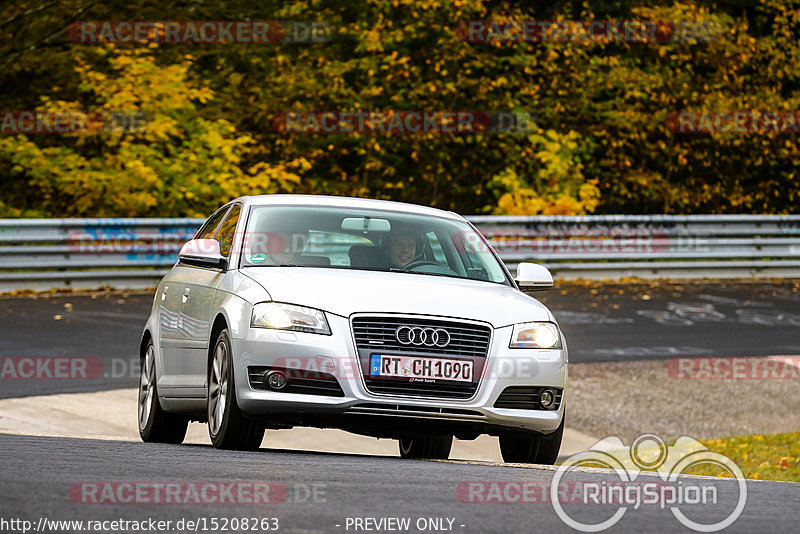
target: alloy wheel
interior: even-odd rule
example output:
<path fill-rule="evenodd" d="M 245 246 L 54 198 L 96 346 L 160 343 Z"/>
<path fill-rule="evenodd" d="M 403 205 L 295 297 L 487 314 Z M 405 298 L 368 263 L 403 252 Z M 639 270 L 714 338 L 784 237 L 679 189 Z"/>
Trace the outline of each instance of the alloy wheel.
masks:
<path fill-rule="evenodd" d="M 154 397 L 154 386 L 156 378 L 155 374 L 154 355 L 154 349 L 152 345 L 149 345 L 146 352 L 141 372 L 139 395 L 138 411 L 139 427 L 144 429 L 149 421 Z"/>
<path fill-rule="evenodd" d="M 212 370 L 209 387 L 209 393 L 211 405 L 209 412 L 209 424 L 213 434 L 217 434 L 221 427 L 227 403 L 228 383 L 228 348 L 226 343 L 220 339 L 215 349 L 214 357 L 212 363 Z"/>

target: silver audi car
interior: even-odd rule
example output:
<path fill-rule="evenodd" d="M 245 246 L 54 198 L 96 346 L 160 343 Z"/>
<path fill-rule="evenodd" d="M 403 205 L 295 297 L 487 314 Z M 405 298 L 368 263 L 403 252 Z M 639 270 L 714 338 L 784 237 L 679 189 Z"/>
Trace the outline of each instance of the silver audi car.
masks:
<path fill-rule="evenodd" d="M 454 438 L 472 440 L 483 434 L 498 436 L 505 461 L 552 464 L 558 455 L 564 426 L 568 353 L 566 343 L 553 314 L 530 294 L 553 287 L 552 276 L 544 266 L 521 262 L 514 279 L 490 245 L 469 221 L 454 213 L 396 202 L 322 196 L 270 195 L 237 198 L 213 213 L 180 252 L 179 261 L 160 282 L 141 341 L 142 370 L 138 406 L 139 432 L 145 442 L 182 443 L 189 421 L 207 422 L 211 440 L 218 449 L 258 449 L 266 430 L 304 426 L 341 429 L 363 435 L 398 440 L 401 457 L 447 459 Z"/>

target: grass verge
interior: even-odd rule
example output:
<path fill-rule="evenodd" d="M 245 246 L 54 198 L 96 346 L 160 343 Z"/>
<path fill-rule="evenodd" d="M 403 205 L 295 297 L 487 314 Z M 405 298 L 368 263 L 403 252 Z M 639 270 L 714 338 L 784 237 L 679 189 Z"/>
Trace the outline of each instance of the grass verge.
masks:
<path fill-rule="evenodd" d="M 722 439 L 705 440 L 701 442 L 711 450 L 727 456 L 739 466 L 746 478 L 782 481 L 800 482 L 800 431 L 795 432 L 769 435 L 740 436 Z M 706 466 L 697 466 L 688 472 L 692 474 L 702 475 L 725 476 L 719 469 Z"/>

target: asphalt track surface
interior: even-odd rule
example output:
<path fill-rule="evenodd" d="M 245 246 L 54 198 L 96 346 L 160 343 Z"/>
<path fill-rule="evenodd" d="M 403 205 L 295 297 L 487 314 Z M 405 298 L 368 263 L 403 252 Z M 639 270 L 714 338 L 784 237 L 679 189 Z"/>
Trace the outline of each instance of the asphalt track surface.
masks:
<path fill-rule="evenodd" d="M 118 441 L 0 434 L 0 531 L 22 532 L 2 520 L 84 520 L 204 519 L 275 518 L 280 522 L 278 532 L 368 532 L 352 527 L 356 518 L 410 518 L 410 528 L 383 532 L 559 532 L 570 531 L 548 502 L 502 503 L 466 502 L 459 489 L 469 482 L 487 485 L 492 481 L 549 485 L 553 470 L 473 462 L 425 462 L 373 456 L 263 449 L 253 453 L 221 451 L 198 445 L 171 446 Z M 567 337 L 573 362 L 614 361 L 669 358 L 678 356 L 800 355 L 800 293 L 793 281 L 770 284 L 733 284 L 564 286 L 542 296 L 554 311 Z M 0 298 L 0 357 L 91 357 L 103 361 L 103 375 L 93 380 L 0 380 L 0 398 L 67 392 L 82 392 L 134 386 L 138 379 L 137 348 L 142 326 L 153 300 L 149 294 L 111 294 Z M 83 483 L 202 483 L 208 481 L 223 483 L 242 481 L 272 482 L 286 489 L 286 498 L 275 504 L 87 504 L 69 490 Z M 745 510 L 727 531 L 794 531 L 800 520 L 800 484 L 748 480 Z M 609 532 L 687 532 L 668 506 L 645 505 L 628 511 Z M 690 519 L 710 524 L 727 516 L 740 496 L 737 484 L 732 480 L 705 479 L 717 489 L 719 506 L 681 506 Z M 576 519 L 593 524 L 612 515 L 618 508 L 614 505 L 566 504 L 565 509 Z M 613 482 L 619 480 L 613 473 L 571 473 L 570 482 Z M 416 526 L 416 522 L 438 517 L 446 527 Z M 46 532 L 78 532 L 75 526 L 59 529 L 50 525 Z"/>
<path fill-rule="evenodd" d="M 541 299 L 553 310 L 568 341 L 571 363 L 695 357 L 800 355 L 800 284 L 791 280 L 772 283 L 714 283 L 694 282 L 690 284 L 595 284 L 588 286 L 565 284 L 541 295 Z M 71 357 L 96 358 L 102 361 L 102 373 L 90 380 L 0 380 L 0 398 L 59 393 L 84 392 L 135 386 L 138 382 L 138 346 L 142 329 L 152 303 L 152 294 L 97 294 L 93 296 L 78 293 L 28 297 L 0 297 L 0 357 Z"/>
<path fill-rule="evenodd" d="M 550 470 L 450 462 L 426 462 L 393 458 L 261 449 L 258 453 L 219 451 L 207 446 L 177 446 L 93 440 L 0 435 L 0 449 L 14 453 L 4 455 L 0 496 L 0 517 L 30 520 L 36 525 L 41 517 L 50 520 L 142 520 L 148 518 L 165 520 L 227 518 L 278 518 L 280 532 L 356 532 L 347 518 L 411 518 L 410 528 L 399 532 L 442 532 L 429 524 L 418 530 L 415 523 L 421 519 L 444 518 L 453 520 L 450 532 L 476 533 L 499 532 L 570 532 L 548 502 L 480 502 L 480 498 L 460 488 L 476 482 L 488 487 L 489 481 L 549 483 L 553 474 Z M 185 493 L 182 504 L 145 502 L 118 504 L 115 498 L 95 493 L 105 504 L 95 504 L 79 490 L 69 490 L 86 482 L 102 487 L 105 482 L 168 483 L 177 481 L 190 483 L 252 481 L 276 483 L 285 488 L 285 498 L 274 504 L 198 504 Z M 800 519 L 800 484 L 760 481 L 747 481 L 747 500 L 742 514 L 726 531 L 737 532 L 769 531 L 794 532 Z M 669 506 L 645 505 L 628 511 L 609 532 L 688 532 L 673 515 Z M 717 490 L 717 506 L 684 506 L 678 508 L 695 522 L 712 523 L 724 519 L 739 499 L 739 488 L 733 480 L 716 479 L 700 481 L 687 478 L 682 483 L 712 484 Z M 614 505 L 591 505 L 565 504 L 564 509 L 571 517 L 585 523 L 600 522 L 619 508 Z M 567 482 L 612 482 L 619 479 L 612 473 L 572 473 Z M 511 501 L 520 494 L 509 492 Z"/>

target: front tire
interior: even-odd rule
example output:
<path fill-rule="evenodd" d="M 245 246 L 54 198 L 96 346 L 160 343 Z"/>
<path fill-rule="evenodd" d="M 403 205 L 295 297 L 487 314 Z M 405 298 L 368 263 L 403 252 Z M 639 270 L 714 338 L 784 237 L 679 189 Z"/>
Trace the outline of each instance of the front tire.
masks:
<path fill-rule="evenodd" d="M 265 430 L 261 424 L 254 420 L 246 419 L 237 404 L 234 374 L 233 358 L 228 330 L 224 329 L 219 335 L 216 341 L 210 368 L 208 382 L 208 406 L 207 410 L 209 435 L 213 445 L 218 449 L 239 450 L 257 450 L 262 442 Z"/>
<path fill-rule="evenodd" d="M 448 459 L 451 449 L 453 440 L 453 436 L 430 435 L 422 435 L 409 438 L 400 438 L 399 445 L 400 454 L 402 458 L 417 459 Z"/>
<path fill-rule="evenodd" d="M 563 437 L 564 423 L 565 417 L 556 431 L 548 435 L 530 432 L 516 432 L 504 434 L 499 437 L 501 453 L 504 461 L 508 463 L 527 463 L 549 465 L 553 465 L 557 459 Z"/>
<path fill-rule="evenodd" d="M 138 426 L 141 439 L 145 442 L 180 444 L 184 440 L 188 425 L 188 420 L 184 417 L 164 411 L 159 402 L 156 380 L 155 352 L 152 340 L 149 340 L 141 367 L 141 372 L 138 402 Z"/>

